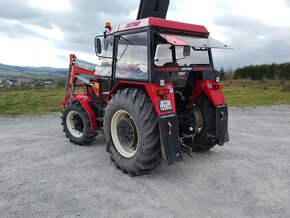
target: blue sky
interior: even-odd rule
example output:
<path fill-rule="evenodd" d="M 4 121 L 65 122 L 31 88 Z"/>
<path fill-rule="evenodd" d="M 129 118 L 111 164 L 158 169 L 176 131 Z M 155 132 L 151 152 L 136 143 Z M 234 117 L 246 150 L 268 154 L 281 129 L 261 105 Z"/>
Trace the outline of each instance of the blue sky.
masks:
<path fill-rule="evenodd" d="M 84 0 L 0 0 L 0 63 L 25 66 L 37 66 L 68 67 L 68 54 L 74 53 L 81 58 L 92 62 L 96 61 L 93 42 L 94 37 L 102 33 L 105 21 L 109 21 L 114 25 L 135 19 L 140 0 L 128 0 L 124 1 L 116 0 Z M 277 63 L 290 62 L 290 0 L 210 0 L 197 1 L 191 0 L 171 0 L 167 15 L 167 19 L 203 25 L 211 32 L 211 36 L 231 46 L 235 50 L 224 50 L 214 51 L 214 58 L 216 67 L 234 68 L 252 64 Z"/>

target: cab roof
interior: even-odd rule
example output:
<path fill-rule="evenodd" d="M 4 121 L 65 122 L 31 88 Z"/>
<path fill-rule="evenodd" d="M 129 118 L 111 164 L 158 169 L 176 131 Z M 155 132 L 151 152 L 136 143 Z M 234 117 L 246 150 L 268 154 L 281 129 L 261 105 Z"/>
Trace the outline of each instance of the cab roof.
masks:
<path fill-rule="evenodd" d="M 156 27 L 164 29 L 175 30 L 183 31 L 193 33 L 199 33 L 208 35 L 209 33 L 207 29 L 203 26 L 199 25 L 180 22 L 163 19 L 161 18 L 150 17 L 142 19 L 131 22 L 123 23 L 113 28 L 111 33 L 115 33 L 130 30 L 146 27 Z"/>

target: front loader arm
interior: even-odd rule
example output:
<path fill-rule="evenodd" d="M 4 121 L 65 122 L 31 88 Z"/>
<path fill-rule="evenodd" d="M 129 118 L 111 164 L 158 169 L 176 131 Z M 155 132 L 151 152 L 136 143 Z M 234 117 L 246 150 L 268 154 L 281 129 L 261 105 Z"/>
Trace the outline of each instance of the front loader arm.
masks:
<path fill-rule="evenodd" d="M 91 63 L 78 59 L 77 58 L 74 54 L 70 54 L 69 72 L 68 72 L 65 89 L 65 96 L 61 105 L 61 109 L 63 110 L 65 105 L 70 101 L 74 93 L 74 90 L 76 86 L 85 86 L 87 85 L 87 81 L 79 75 L 89 75 L 93 76 L 95 73 L 95 65 Z M 84 83 L 76 83 L 78 79 L 82 81 Z"/>

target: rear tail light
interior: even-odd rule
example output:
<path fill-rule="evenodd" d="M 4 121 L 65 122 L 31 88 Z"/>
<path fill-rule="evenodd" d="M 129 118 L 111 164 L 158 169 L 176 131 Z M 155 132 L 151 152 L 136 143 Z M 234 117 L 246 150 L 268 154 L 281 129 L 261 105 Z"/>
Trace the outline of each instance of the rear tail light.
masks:
<path fill-rule="evenodd" d="M 220 77 L 216 77 L 215 79 L 216 85 L 215 83 L 214 87 L 215 90 L 222 89 L 223 88 L 222 84 L 220 82 Z"/>
<path fill-rule="evenodd" d="M 224 88 L 222 87 L 224 86 L 220 83 L 218 83 L 214 85 L 214 89 L 216 90 Z"/>
<path fill-rule="evenodd" d="M 162 98 L 164 99 L 168 97 L 169 90 L 166 88 L 158 88 L 157 90 L 157 94 Z"/>

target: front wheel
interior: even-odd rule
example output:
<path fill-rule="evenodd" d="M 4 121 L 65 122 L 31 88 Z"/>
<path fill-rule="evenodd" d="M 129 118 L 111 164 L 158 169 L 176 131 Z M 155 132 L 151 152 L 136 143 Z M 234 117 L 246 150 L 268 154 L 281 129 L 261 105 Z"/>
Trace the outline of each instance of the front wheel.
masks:
<path fill-rule="evenodd" d="M 104 131 L 107 147 L 111 155 L 111 159 L 115 162 L 117 168 L 121 168 L 122 172 L 127 173 L 132 176 L 146 174 L 153 170 L 162 158 L 161 152 L 158 120 L 157 115 L 150 100 L 146 95 L 146 94 L 136 89 L 125 89 L 115 94 L 109 102 L 105 113 L 104 122 Z"/>
<path fill-rule="evenodd" d="M 79 101 L 75 100 L 73 100 L 67 104 L 63 112 L 62 116 L 62 120 L 63 130 L 72 143 L 76 144 L 81 145 L 87 144 L 93 141 L 96 135 L 97 134 L 92 131 L 91 124 L 88 114 Z"/>

